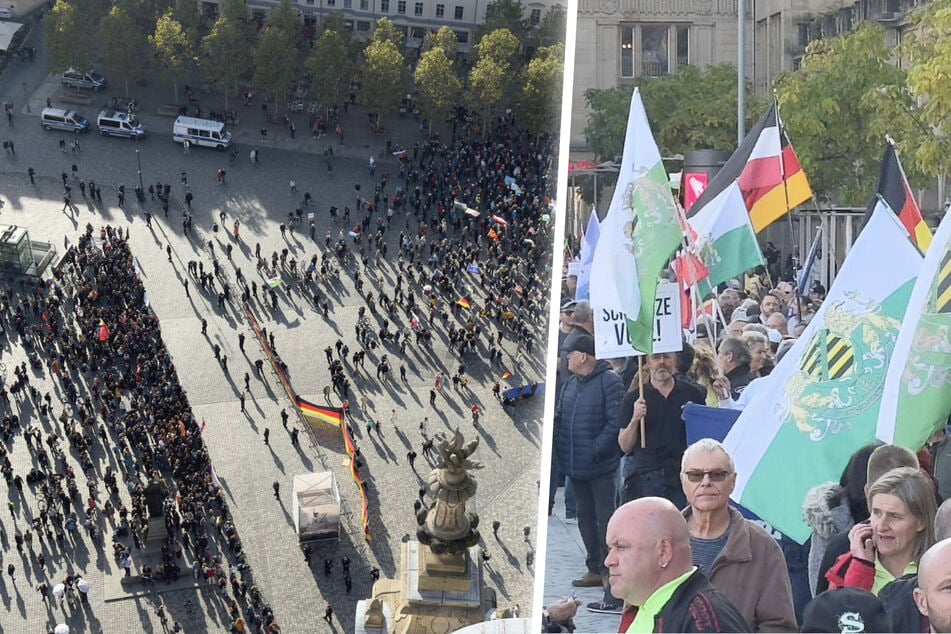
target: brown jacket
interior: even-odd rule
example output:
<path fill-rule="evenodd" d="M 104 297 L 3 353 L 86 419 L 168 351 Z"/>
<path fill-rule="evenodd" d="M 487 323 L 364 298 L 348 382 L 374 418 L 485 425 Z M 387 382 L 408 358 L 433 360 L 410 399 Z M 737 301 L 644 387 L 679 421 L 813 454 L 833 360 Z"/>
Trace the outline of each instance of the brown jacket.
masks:
<path fill-rule="evenodd" d="M 736 509 L 730 507 L 730 527 L 727 541 L 714 563 L 708 577 L 710 581 L 728 599 L 734 604 L 756 632 L 798 632 L 790 580 L 785 560 L 779 545 L 764 529 L 743 517 Z M 688 506 L 683 513 L 688 522 L 693 510 Z"/>

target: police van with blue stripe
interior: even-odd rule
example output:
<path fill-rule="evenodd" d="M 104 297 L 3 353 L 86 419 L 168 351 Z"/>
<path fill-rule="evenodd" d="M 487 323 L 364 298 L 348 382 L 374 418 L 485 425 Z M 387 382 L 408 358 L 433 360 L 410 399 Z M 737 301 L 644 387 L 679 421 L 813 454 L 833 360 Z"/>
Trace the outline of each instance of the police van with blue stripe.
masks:
<path fill-rule="evenodd" d="M 131 139 L 144 137 L 147 132 L 146 126 L 138 121 L 134 114 L 130 114 L 126 112 L 109 110 L 104 110 L 99 113 L 97 120 L 97 124 L 100 134 L 104 136 L 108 135 L 129 138 Z"/>
<path fill-rule="evenodd" d="M 173 138 L 176 143 L 183 143 L 187 140 L 192 145 L 213 147 L 220 150 L 226 149 L 231 143 L 232 137 L 231 133 L 225 130 L 225 124 L 217 121 L 184 116 L 180 116 L 174 121 L 173 132 Z"/>

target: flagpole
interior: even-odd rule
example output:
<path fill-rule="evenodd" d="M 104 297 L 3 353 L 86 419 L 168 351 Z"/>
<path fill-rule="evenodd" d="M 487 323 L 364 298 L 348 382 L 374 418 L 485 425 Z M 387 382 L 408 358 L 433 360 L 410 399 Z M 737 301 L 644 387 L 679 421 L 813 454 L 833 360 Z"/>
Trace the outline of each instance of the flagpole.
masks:
<path fill-rule="evenodd" d="M 780 151 L 779 161 L 780 165 L 780 173 L 783 184 L 783 191 L 785 200 L 786 214 L 787 221 L 790 233 L 790 240 L 795 246 L 798 242 L 795 237 L 795 232 L 791 216 L 791 210 L 789 207 L 788 185 L 786 180 L 784 159 L 782 151 Z M 785 134 L 775 89 L 773 92 L 774 105 L 780 137 L 780 144 L 782 147 L 782 140 L 785 136 Z M 802 308 L 801 299 L 797 289 L 796 297 L 798 318 L 801 322 L 802 316 Z M 768 280 L 769 278 L 768 264 L 766 265 Z M 770 278 L 770 286 L 774 286 Z M 815 194 L 812 197 L 815 202 Z"/>
<path fill-rule="evenodd" d="M 643 355 L 637 355 L 638 365 L 639 398 L 644 399 Z M 646 447 L 646 416 L 640 419 L 639 426 L 640 445 L 642 449 Z"/>

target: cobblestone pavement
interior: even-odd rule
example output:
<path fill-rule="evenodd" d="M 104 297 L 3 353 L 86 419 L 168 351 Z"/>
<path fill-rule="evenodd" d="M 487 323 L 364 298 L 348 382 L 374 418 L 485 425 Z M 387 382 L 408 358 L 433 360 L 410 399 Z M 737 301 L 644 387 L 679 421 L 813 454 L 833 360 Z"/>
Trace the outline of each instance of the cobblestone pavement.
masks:
<path fill-rule="evenodd" d="M 0 137 L 16 141 L 16 154 L 0 158 L 0 223 L 25 226 L 33 238 L 62 246 L 65 235 L 73 244 L 87 222 L 97 228 L 108 223 L 130 231 L 130 241 L 151 305 L 161 321 L 163 335 L 197 418 L 206 420 L 205 440 L 229 500 L 257 582 L 286 632 L 352 631 L 355 600 L 370 596 L 369 567 L 378 565 L 384 576 L 396 575 L 402 536 L 415 532 L 412 504 L 427 468 L 420 449 L 419 422 L 428 416 L 430 434 L 460 426 L 468 438 L 477 433 L 483 441 L 474 457 L 487 466 L 476 474 L 480 490 L 470 508 L 480 514 L 491 558 L 487 576 L 502 605 L 521 604 L 523 617 L 531 604 L 533 573 L 524 563 L 537 519 L 543 398 L 522 402 L 513 416 L 504 414 L 488 389 L 503 371 L 469 357 L 470 391 L 443 390 L 434 409 L 428 405 L 428 391 L 437 370 L 452 374 L 458 361 L 448 353 L 440 333 L 431 352 L 407 347 L 408 383 L 379 387 L 370 372 L 374 355 L 368 353 L 368 371 L 354 381 L 355 426 L 371 478 L 372 542 L 364 542 L 359 521 L 359 495 L 349 476 L 340 432 L 328 427 L 296 449 L 281 425 L 279 410 L 292 407 L 272 372 L 257 381 L 251 363 L 264 354 L 234 301 L 223 310 L 192 281 L 189 298 L 183 285 L 188 260 L 211 262 L 204 245 L 211 239 L 219 249 L 231 239 L 210 229 L 222 210 L 227 214 L 226 227 L 239 218 L 242 232 L 232 263 L 250 280 L 255 276 L 251 260 L 256 242 L 265 254 L 286 247 L 300 260 L 317 252 L 318 245 L 299 233 L 283 241 L 277 227 L 300 199 L 289 191 L 288 180 L 295 177 L 300 192 L 309 191 L 316 200 L 317 237 L 346 228 L 332 223 L 325 213 L 329 206 L 354 205 L 354 183 L 372 189 L 362 146 L 336 156 L 329 174 L 321 156 L 299 150 L 264 149 L 262 162 L 254 167 L 243 156 L 230 165 L 225 154 L 195 147 L 187 156 L 160 133 L 139 144 L 144 182 L 172 183 L 174 203 L 167 220 L 151 199 L 144 206 L 154 214 L 152 230 L 145 226 L 144 211 L 130 194 L 126 209 L 117 208 L 114 187 L 123 182 L 130 192 L 136 181 L 136 143 L 84 134 L 78 155 L 60 153 L 57 140 L 73 137 L 40 129 L 35 106 L 29 113 L 18 109 L 13 128 L 0 130 Z M 93 586 L 88 610 L 47 610 L 36 591 L 38 569 L 22 559 L 18 566 L 23 572 L 15 587 L 6 577 L 0 585 L 0 631 L 42 633 L 49 624 L 64 620 L 77 632 L 162 631 L 154 610 L 160 600 L 188 632 L 222 632 L 227 615 L 212 590 L 170 592 L 141 599 L 103 603 L 103 575 L 117 573 L 112 557 L 80 545 L 69 560 L 54 550 L 47 555 L 51 579 L 79 567 Z M 276 349 L 287 363 L 294 388 L 308 400 L 324 403 L 322 388 L 330 382 L 322 349 L 340 338 L 356 349 L 353 329 L 361 299 L 347 270 L 326 288 L 333 305 L 326 321 L 302 297 L 282 294 L 279 311 L 256 308 L 261 323 L 275 336 Z M 338 545 L 317 547 L 310 567 L 304 562 L 292 528 L 290 487 L 294 473 L 333 469 L 344 499 L 344 530 Z M 75 165 L 79 178 L 96 180 L 104 190 L 104 205 L 96 208 L 81 202 L 76 217 L 62 213 L 60 174 Z M 505 368 L 523 382 L 543 380 L 542 345 L 516 363 L 513 343 L 506 342 Z M 324 577 L 322 559 L 347 554 L 353 561 L 353 592 L 348 596 L 339 575 Z M 183 189 L 179 183 L 182 169 L 188 172 L 196 237 L 182 234 Z M 369 416 L 383 421 L 383 437 L 367 439 L 361 423 Z M 0 96 L 16 98 L 21 75 L 14 74 L 0 81 Z M 241 413 L 238 397 L 245 371 L 252 375 L 247 415 Z M 29 471 L 29 454 L 18 444 L 11 453 L 16 473 Z M 9 540 L 15 523 L 3 514 L 5 561 L 17 561 Z M 23 349 L 6 347 L 0 357 L 8 367 L 25 359 Z M 485 411 L 478 433 L 471 426 L 468 407 L 479 402 Z M 378 285 L 384 289 L 396 276 L 391 264 L 381 266 Z M 38 70 L 29 87 L 43 103 L 45 80 Z M 212 355 L 212 343 L 218 343 L 229 360 L 225 373 Z M 420 452 L 415 475 L 405 460 L 409 445 Z M 327 602 L 335 608 L 333 629 L 320 618 Z M 227 170 L 226 184 L 218 185 L 214 175 L 219 166 Z M 395 171 L 392 158 L 382 157 L 380 172 Z M 497 541 L 487 527 L 496 518 L 502 522 Z M 548 325 L 538 323 L 536 343 L 544 342 Z M 282 482 L 280 501 L 273 499 L 271 481 Z M 238 349 L 238 332 L 247 334 L 244 353 Z M 186 614 L 185 600 L 193 600 L 200 609 Z M 37 171 L 35 186 L 26 175 L 28 165 Z M 209 320 L 207 336 L 201 335 L 201 318 Z M 270 446 L 263 444 L 263 429 L 270 428 Z M 291 425 L 304 429 L 304 422 L 292 416 Z M 402 223 L 387 234 L 394 241 Z M 390 423 L 393 408 L 398 412 L 396 426 Z M 234 269 L 221 259 L 233 280 Z"/>
<path fill-rule="evenodd" d="M 559 488 L 556 494 L 552 514 L 548 516 L 544 590 L 544 606 L 564 597 L 574 594 L 582 603 L 574 619 L 577 634 L 594 633 L 617 633 L 621 615 L 595 613 L 588 611 L 585 606 L 589 603 L 602 600 L 602 588 L 576 588 L 571 585 L 572 580 L 580 578 L 587 570 L 585 563 L 586 553 L 576 522 L 565 519 L 564 488 Z"/>

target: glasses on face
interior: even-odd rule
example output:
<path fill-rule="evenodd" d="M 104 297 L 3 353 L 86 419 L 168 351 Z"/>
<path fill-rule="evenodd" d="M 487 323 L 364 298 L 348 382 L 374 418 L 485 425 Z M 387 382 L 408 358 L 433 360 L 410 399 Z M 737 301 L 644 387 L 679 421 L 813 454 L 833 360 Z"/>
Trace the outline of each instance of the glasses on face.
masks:
<path fill-rule="evenodd" d="M 699 483 L 703 481 L 705 476 L 709 477 L 710 481 L 719 483 L 724 481 L 732 472 L 721 469 L 711 470 L 706 471 L 702 470 L 688 470 L 683 473 L 691 483 Z"/>

